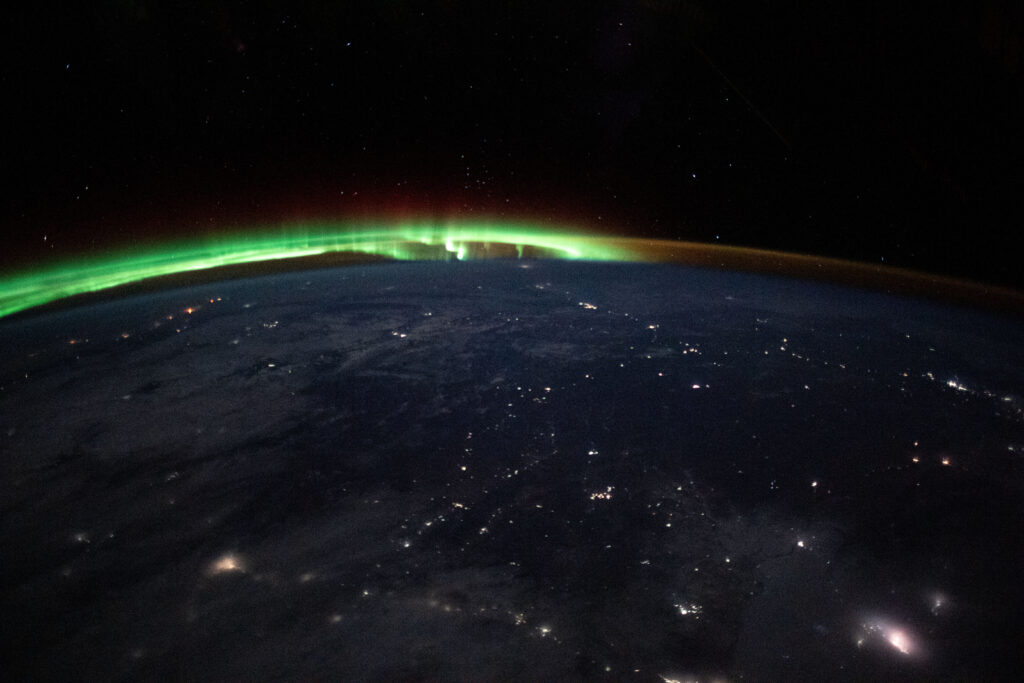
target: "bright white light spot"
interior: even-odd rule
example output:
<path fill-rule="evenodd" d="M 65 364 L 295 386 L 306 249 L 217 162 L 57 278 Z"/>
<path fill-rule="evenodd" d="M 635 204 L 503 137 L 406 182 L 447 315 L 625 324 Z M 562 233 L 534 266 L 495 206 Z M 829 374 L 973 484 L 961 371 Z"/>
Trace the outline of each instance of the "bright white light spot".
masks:
<path fill-rule="evenodd" d="M 215 575 L 226 573 L 241 572 L 246 572 L 244 561 L 237 555 L 233 553 L 227 553 L 216 560 L 208 567 L 208 574 Z"/>
<path fill-rule="evenodd" d="M 898 626 L 884 619 L 872 619 L 862 625 L 862 631 L 858 636 L 856 642 L 858 647 L 862 647 L 869 639 L 876 639 L 876 642 L 883 642 L 889 647 L 904 656 L 915 656 L 920 654 L 920 646 L 917 640 L 907 628 Z"/>
<path fill-rule="evenodd" d="M 805 544 L 803 540 L 798 540 L 797 545 L 798 547 L 803 548 L 805 547 Z"/>
<path fill-rule="evenodd" d="M 904 654 L 910 654 L 912 646 L 908 636 L 901 630 L 893 630 L 888 633 L 887 639 L 890 644 L 899 651 Z"/>

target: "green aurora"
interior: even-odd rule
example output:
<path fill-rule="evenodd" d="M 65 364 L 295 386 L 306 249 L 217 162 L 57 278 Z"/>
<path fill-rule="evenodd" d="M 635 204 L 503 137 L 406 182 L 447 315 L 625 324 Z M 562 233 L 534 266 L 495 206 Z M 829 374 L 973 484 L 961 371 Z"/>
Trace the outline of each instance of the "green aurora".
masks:
<path fill-rule="evenodd" d="M 77 295 L 96 292 L 157 277 L 229 266 L 333 254 L 362 254 L 398 260 L 459 260 L 489 258 L 547 258 L 598 261 L 646 261 L 638 250 L 629 248 L 624 241 L 521 224 L 446 224 L 412 223 L 389 226 L 337 224 L 299 224 L 268 230 L 230 234 L 188 242 L 173 242 L 44 264 L 0 276 L 0 317 Z"/>
<path fill-rule="evenodd" d="M 0 274 L 0 318 L 68 298 L 151 281 L 160 286 L 159 279 L 207 271 L 206 280 L 232 276 L 230 271 L 249 264 L 272 263 L 303 268 L 357 262 L 363 257 L 409 261 L 444 261 L 490 259 L 551 259 L 589 261 L 663 263 L 745 271 L 825 281 L 1011 312 L 1015 315 L 1024 315 L 1024 292 L 872 264 L 744 247 L 669 240 L 615 237 L 567 230 L 554 230 L 523 223 L 437 223 L 413 221 L 393 224 L 349 223 L 301 223 L 198 238 L 191 241 L 172 241 L 43 263 L 16 272 Z M 337 254 L 338 260 L 318 258 Z"/>

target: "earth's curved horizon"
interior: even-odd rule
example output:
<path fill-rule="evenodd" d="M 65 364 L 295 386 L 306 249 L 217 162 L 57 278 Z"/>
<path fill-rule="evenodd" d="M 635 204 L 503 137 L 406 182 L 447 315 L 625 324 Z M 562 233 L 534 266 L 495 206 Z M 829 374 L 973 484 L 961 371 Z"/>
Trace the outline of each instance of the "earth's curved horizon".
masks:
<path fill-rule="evenodd" d="M 0 609 L 16 617 L 5 645 L 9 673 L 23 679 L 633 680 L 738 679 L 876 680 L 995 679 L 1021 668 L 1024 413 L 1024 326 L 1012 318 L 885 293 L 777 276 L 656 263 L 497 259 L 459 263 L 377 263 L 209 282 L 0 320 L 0 547 Z"/>
<path fill-rule="evenodd" d="M 44 307 L 48 309 L 165 288 L 279 272 L 392 260 L 418 260 L 541 259 L 665 263 L 788 276 L 921 297 L 1018 315 L 1024 314 L 1024 292 L 997 285 L 860 261 L 748 247 L 673 240 L 626 237 L 575 230 L 556 230 L 527 223 L 503 222 L 443 222 L 409 221 L 402 223 L 303 223 L 209 236 L 200 240 L 159 241 L 131 248 L 113 249 L 20 267 L 0 279 L 0 318 Z"/>

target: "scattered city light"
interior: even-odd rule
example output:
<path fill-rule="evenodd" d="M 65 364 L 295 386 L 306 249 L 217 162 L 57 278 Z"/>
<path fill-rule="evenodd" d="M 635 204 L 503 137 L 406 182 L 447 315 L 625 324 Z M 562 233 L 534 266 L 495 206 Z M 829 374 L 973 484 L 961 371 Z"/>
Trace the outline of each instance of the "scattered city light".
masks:
<path fill-rule="evenodd" d="M 933 615 L 938 616 L 941 611 L 944 611 L 948 604 L 948 599 L 943 593 L 936 593 L 931 596 L 931 611 Z"/>

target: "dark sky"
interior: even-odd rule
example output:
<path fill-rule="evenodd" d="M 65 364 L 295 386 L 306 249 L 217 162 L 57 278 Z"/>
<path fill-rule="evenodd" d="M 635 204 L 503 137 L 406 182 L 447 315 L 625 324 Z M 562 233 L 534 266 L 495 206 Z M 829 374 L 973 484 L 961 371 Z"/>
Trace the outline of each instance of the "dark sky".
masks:
<path fill-rule="evenodd" d="M 3 159 L 9 178 L 2 193 L 3 265 L 165 235 L 315 216 L 388 215 L 513 217 L 634 234 L 766 247 L 869 260 L 1023 286 L 1024 280 L 1013 243 L 1023 224 L 1024 10 L 1009 0 L 916 3 L 811 1 L 461 2 L 157 2 L 100 0 L 82 3 L 23 3 L 5 22 Z"/>

